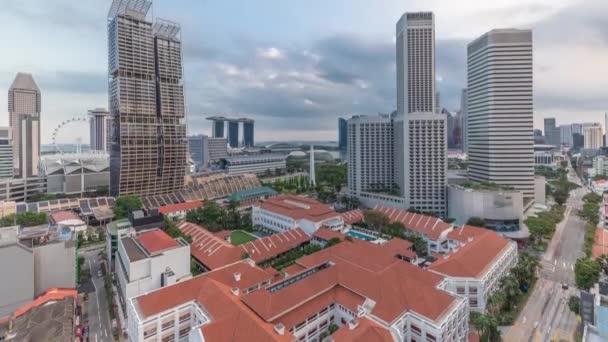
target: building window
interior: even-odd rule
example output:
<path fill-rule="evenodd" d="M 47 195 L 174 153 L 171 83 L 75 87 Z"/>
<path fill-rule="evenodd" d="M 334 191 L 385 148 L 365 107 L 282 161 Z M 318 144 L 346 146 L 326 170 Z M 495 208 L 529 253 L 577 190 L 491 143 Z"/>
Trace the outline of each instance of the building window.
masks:
<path fill-rule="evenodd" d="M 473 307 L 477 307 L 478 306 L 478 302 L 477 298 L 469 298 L 469 306 Z"/>
<path fill-rule="evenodd" d="M 465 288 L 462 286 L 458 286 L 457 289 L 457 294 L 465 294 Z"/>

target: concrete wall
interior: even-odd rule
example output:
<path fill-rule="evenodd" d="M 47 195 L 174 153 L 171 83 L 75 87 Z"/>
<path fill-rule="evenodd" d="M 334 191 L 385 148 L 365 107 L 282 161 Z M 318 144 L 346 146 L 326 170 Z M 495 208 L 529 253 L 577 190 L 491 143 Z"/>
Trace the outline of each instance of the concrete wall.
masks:
<path fill-rule="evenodd" d="M 5 317 L 12 314 L 16 309 L 29 302 L 34 299 L 34 257 L 33 252 L 22 246 L 15 244 L 6 245 L 0 246 L 0 270 L 3 270 L 4 276 L 0 283 L 0 318 Z"/>
<path fill-rule="evenodd" d="M 546 203 L 546 188 L 545 186 L 546 182 L 545 177 L 541 176 L 535 176 L 534 186 L 535 192 L 534 190 L 535 195 L 534 199 L 535 203 L 545 205 Z"/>
<path fill-rule="evenodd" d="M 43 293 L 49 288 L 76 288 L 76 246 L 75 241 L 71 240 L 70 241 L 51 243 L 42 246 L 34 247 L 34 254 L 35 280 L 35 295 L 37 296 Z"/>
<path fill-rule="evenodd" d="M 522 193 L 518 191 L 500 191 L 467 189 L 459 186 L 448 186 L 448 217 L 455 218 L 455 224 L 460 225 L 465 224 L 470 217 L 479 217 L 488 220 L 520 220 L 523 214 L 523 200 Z"/>

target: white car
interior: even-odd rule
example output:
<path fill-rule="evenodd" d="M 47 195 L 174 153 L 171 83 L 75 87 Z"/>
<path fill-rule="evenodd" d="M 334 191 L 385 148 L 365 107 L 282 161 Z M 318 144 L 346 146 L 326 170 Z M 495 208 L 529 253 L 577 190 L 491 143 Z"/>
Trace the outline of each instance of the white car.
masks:
<path fill-rule="evenodd" d="M 99 270 L 97 274 L 99 278 L 100 276 L 100 278 L 103 277 L 103 274 L 101 270 Z"/>

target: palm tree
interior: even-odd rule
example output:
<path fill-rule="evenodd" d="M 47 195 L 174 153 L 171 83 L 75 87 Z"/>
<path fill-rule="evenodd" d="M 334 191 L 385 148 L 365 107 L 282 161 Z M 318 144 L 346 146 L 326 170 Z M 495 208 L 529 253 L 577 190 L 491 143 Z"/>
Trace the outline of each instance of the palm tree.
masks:
<path fill-rule="evenodd" d="M 497 291 L 493 293 L 493 294 L 489 296 L 487 300 L 487 304 L 486 308 L 491 314 L 495 314 L 499 312 L 501 307 L 503 306 L 506 300 L 506 296 L 504 292 L 500 291 Z"/>
<path fill-rule="evenodd" d="M 480 340 L 489 342 L 500 341 L 500 332 L 498 329 L 498 324 L 496 319 L 494 316 L 483 314 L 476 312 L 471 312 L 471 323 L 476 329 L 480 336 Z"/>
<path fill-rule="evenodd" d="M 518 298 L 521 293 L 521 291 L 519 287 L 519 283 L 517 279 L 514 275 L 510 274 L 502 279 L 501 289 L 505 296 L 506 300 L 505 304 L 511 307 L 514 303 L 514 301 Z"/>

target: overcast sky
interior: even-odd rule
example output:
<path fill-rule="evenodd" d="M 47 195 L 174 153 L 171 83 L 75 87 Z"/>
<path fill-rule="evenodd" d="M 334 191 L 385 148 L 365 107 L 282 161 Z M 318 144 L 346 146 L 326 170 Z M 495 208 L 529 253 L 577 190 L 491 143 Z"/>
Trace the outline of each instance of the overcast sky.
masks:
<path fill-rule="evenodd" d="M 454 111 L 460 108 L 460 91 L 466 83 L 466 44 L 478 36 L 494 28 L 514 27 L 534 29 L 534 65 L 535 127 L 541 128 L 543 117 L 556 116 L 558 124 L 587 121 L 601 122 L 608 104 L 608 1 L 604 0 L 419 0 L 318 0 L 296 1 L 271 0 L 155 0 L 153 15 L 181 23 L 189 133 L 210 133 L 210 123 L 204 117 L 217 114 L 253 117 L 256 121 L 256 140 L 294 140 L 337 139 L 337 117 L 391 111 L 395 108 L 395 23 L 405 11 L 433 10 L 436 20 L 436 77 L 443 107 Z M 0 125 L 7 125 L 7 91 L 17 71 L 33 73 L 42 93 L 43 142 L 48 142 L 54 127 L 65 119 L 85 116 L 88 108 L 107 107 L 107 56 L 106 17 L 111 0 L 0 0 L 0 114 Z M 70 140 L 77 135 L 88 141 L 88 131 L 75 126 L 71 132 L 63 133 L 61 139 Z"/>

